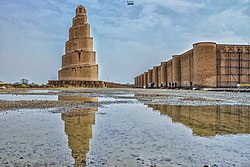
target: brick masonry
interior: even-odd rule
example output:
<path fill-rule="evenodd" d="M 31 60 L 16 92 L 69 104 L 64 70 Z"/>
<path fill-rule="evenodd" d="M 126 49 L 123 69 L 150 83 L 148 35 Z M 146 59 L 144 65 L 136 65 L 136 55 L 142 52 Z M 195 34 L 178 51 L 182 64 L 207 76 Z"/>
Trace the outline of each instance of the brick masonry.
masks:
<path fill-rule="evenodd" d="M 250 83 L 250 47 L 246 45 L 218 44 L 213 42 L 201 42 L 193 44 L 192 49 L 180 55 L 176 55 L 172 56 L 172 59 L 165 62 L 161 62 L 160 66 L 154 66 L 153 69 L 148 70 L 148 81 L 147 85 L 154 83 L 154 87 L 163 88 L 175 88 L 206 87 L 235 87 L 239 84 L 246 83 Z M 145 88 L 145 84 L 143 85 L 135 82 L 135 87 Z M 152 80 L 151 77 L 151 70 L 152 72 Z"/>
<path fill-rule="evenodd" d="M 98 81 L 98 66 L 96 63 L 96 54 L 93 50 L 93 39 L 90 35 L 90 26 L 87 20 L 87 11 L 85 7 L 80 4 L 76 9 L 76 15 L 73 19 L 72 26 L 69 30 L 69 39 L 65 45 L 65 53 L 62 57 L 62 69 L 58 72 L 58 76 L 59 80 L 57 81 L 49 81 L 49 84 L 58 86 L 62 86 L 66 84 L 70 85 L 75 86 L 79 85 L 83 87 L 99 87 L 104 85 L 103 83 Z"/>

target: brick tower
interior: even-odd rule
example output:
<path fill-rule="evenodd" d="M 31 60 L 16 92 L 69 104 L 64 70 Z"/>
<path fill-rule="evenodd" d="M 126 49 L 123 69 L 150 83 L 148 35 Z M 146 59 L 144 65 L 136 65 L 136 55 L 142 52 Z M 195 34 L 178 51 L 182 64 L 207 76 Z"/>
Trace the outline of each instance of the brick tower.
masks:
<path fill-rule="evenodd" d="M 69 30 L 69 39 L 65 45 L 65 53 L 62 57 L 62 69 L 58 73 L 59 81 L 98 81 L 98 66 L 96 63 L 96 54 L 93 50 L 93 39 L 90 35 L 90 26 L 87 21 L 87 12 L 84 6 L 81 5 L 76 8 L 76 15 L 73 19 L 72 26 Z"/>

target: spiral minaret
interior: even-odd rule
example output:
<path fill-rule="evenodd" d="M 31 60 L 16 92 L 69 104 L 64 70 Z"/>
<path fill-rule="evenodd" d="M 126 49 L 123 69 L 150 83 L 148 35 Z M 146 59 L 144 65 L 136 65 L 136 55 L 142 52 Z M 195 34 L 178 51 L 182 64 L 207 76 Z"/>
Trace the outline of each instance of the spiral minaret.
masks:
<path fill-rule="evenodd" d="M 98 81 L 98 66 L 96 63 L 96 54 L 93 50 L 93 39 L 90 35 L 90 26 L 87 20 L 87 12 L 84 6 L 81 5 L 76 8 L 76 15 L 73 19 L 72 26 L 69 30 L 69 39 L 65 45 L 65 53 L 62 57 L 62 69 L 58 72 L 59 80 L 70 81 Z"/>

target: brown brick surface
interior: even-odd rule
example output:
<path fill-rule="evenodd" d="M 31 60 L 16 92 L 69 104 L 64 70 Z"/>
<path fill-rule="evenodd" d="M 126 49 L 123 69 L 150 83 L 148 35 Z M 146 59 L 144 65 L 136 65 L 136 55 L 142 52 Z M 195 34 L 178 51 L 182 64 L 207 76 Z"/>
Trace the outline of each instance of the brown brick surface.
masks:
<path fill-rule="evenodd" d="M 96 55 L 94 51 L 93 50 L 93 39 L 90 35 L 90 26 L 87 22 L 87 13 L 86 8 L 82 6 L 78 6 L 76 10 L 76 15 L 73 19 L 73 24 L 71 28 L 69 30 L 69 40 L 66 42 L 65 47 L 65 53 L 62 57 L 62 69 L 58 72 L 59 78 L 59 80 L 75 80 L 80 81 L 78 80 L 89 81 L 97 81 L 98 79 L 98 66 L 96 63 Z"/>

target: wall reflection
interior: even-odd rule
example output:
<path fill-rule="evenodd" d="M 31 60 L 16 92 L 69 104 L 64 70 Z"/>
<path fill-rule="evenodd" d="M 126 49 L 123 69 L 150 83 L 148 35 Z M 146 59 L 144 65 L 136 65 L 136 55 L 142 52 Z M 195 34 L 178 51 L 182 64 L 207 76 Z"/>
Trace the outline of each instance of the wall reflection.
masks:
<path fill-rule="evenodd" d="M 193 132 L 193 134 L 204 137 L 214 136 L 218 134 L 250 134 L 250 106 L 241 106 L 237 107 L 233 106 L 188 106 L 166 105 L 162 105 L 154 104 L 152 105 L 148 105 L 149 108 L 153 108 L 153 110 L 158 110 L 162 114 L 171 117 L 173 122 L 178 122 L 183 124 L 191 128 Z"/>

